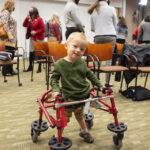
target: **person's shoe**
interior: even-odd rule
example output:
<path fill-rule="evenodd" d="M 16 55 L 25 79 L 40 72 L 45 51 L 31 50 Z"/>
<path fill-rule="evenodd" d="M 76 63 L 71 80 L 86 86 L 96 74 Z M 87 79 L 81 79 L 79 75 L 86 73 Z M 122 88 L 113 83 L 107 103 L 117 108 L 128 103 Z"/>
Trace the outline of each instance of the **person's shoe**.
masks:
<path fill-rule="evenodd" d="M 107 88 L 112 87 L 113 87 L 113 84 L 111 83 L 107 83 L 106 82 L 105 87 L 109 87 Z"/>
<path fill-rule="evenodd" d="M 30 67 L 26 70 L 24 71 L 27 72 L 32 71 L 32 69 L 34 68 Z"/>
<path fill-rule="evenodd" d="M 36 73 L 40 73 L 41 71 L 41 67 L 39 70 L 39 67 Z"/>
<path fill-rule="evenodd" d="M 94 138 L 89 134 L 91 133 L 85 132 L 81 132 L 80 131 L 79 136 L 83 138 L 85 142 L 89 143 L 93 143 L 94 142 Z"/>

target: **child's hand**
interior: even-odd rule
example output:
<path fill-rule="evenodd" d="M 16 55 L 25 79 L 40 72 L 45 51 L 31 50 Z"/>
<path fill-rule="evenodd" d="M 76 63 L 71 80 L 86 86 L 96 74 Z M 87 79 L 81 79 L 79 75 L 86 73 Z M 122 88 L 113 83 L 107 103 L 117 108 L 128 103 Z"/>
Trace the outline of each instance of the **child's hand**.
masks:
<path fill-rule="evenodd" d="M 103 86 L 100 88 L 100 92 L 101 90 L 103 93 L 104 88 L 105 90 L 106 88 L 107 87 Z"/>
<path fill-rule="evenodd" d="M 53 92 L 52 95 L 53 100 L 55 98 L 56 98 L 57 95 L 59 95 L 59 92 Z"/>

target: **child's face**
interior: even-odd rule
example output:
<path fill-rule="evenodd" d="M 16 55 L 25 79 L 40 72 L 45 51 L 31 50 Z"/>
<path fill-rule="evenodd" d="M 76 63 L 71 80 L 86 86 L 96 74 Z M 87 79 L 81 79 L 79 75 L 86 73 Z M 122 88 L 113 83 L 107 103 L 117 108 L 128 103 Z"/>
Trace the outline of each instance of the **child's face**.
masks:
<path fill-rule="evenodd" d="M 67 56 L 68 56 L 70 60 L 75 61 L 83 56 L 84 53 L 87 47 L 87 42 L 85 40 L 77 39 L 73 39 L 71 40 L 68 42 L 67 42 L 66 46 L 67 52 Z"/>

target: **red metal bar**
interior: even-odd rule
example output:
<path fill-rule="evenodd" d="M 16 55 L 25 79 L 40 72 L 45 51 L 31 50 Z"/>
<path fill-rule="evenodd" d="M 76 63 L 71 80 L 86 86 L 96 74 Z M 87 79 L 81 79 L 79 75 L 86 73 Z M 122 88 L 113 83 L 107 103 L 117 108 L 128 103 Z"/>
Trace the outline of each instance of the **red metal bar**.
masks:
<path fill-rule="evenodd" d="M 99 101 L 104 105 L 110 109 L 111 109 L 111 106 L 107 104 L 104 100 L 100 99 Z M 95 93 L 91 91 L 90 94 L 94 97 L 96 97 Z"/>
<path fill-rule="evenodd" d="M 47 91 L 43 94 L 43 95 L 41 99 L 43 101 L 44 100 L 46 95 L 53 90 L 51 89 Z"/>
<path fill-rule="evenodd" d="M 56 113 L 57 127 L 58 140 L 61 144 L 62 140 L 62 132 L 61 119 L 61 108 L 56 108 Z M 59 100 L 60 99 L 57 99 L 56 104 L 60 103 Z"/>
<path fill-rule="evenodd" d="M 111 103 L 112 107 L 112 111 L 114 118 L 116 126 L 119 126 L 117 115 L 117 110 L 115 106 L 114 99 L 115 98 L 110 98 Z"/>
<path fill-rule="evenodd" d="M 56 122 L 55 119 L 51 116 L 49 114 L 45 108 L 43 104 L 40 99 L 38 101 L 40 105 L 41 109 L 44 113 L 48 121 L 51 125 L 51 126 L 55 126 Z M 55 123 L 53 122 L 55 121 Z"/>

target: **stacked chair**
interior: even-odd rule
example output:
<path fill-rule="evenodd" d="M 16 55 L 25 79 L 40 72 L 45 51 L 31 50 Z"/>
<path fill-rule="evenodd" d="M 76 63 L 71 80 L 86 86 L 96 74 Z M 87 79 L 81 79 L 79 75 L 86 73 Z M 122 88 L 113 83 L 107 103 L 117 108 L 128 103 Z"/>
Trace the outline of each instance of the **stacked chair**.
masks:
<path fill-rule="evenodd" d="M 22 86 L 22 83 L 20 81 L 19 66 L 19 56 L 17 56 L 17 61 L 13 60 L 7 61 L 0 61 L 0 66 L 4 66 L 9 65 L 17 64 L 17 70 L 18 84 L 20 86 Z M 6 52 L 5 51 L 5 41 L 0 41 L 0 51 Z M 4 74 L 4 82 L 7 82 L 6 77 Z"/>
<path fill-rule="evenodd" d="M 91 62 L 91 58 L 92 56 L 92 61 L 93 63 L 92 68 L 90 65 L 91 70 L 95 73 L 97 74 L 98 80 L 99 78 L 99 74 L 102 73 L 110 73 L 126 71 L 128 70 L 128 68 L 124 66 L 116 65 L 114 60 L 112 59 L 119 57 L 120 51 L 122 50 L 118 51 L 118 54 L 113 52 L 113 43 L 97 44 L 90 43 L 89 42 L 87 51 L 85 55 L 87 56 L 87 65 L 90 60 Z M 109 60 L 112 60 L 113 64 L 110 66 L 102 66 L 101 63 Z M 98 66 L 95 65 L 97 62 Z"/>

